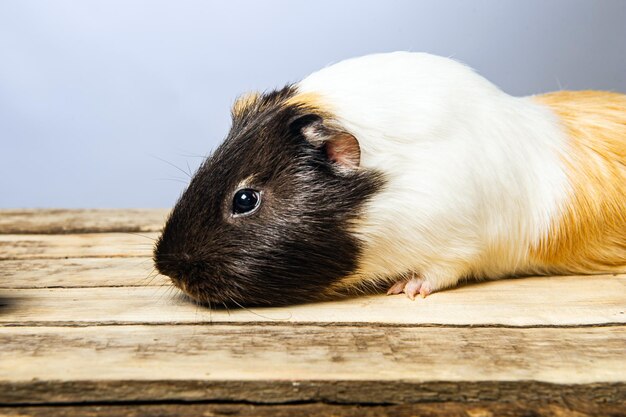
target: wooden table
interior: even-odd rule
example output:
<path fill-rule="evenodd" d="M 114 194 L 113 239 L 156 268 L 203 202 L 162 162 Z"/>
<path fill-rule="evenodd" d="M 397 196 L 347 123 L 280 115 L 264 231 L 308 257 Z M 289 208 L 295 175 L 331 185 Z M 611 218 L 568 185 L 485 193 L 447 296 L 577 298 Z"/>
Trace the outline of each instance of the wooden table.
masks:
<path fill-rule="evenodd" d="M 212 311 L 190 303 L 152 270 L 151 249 L 166 214 L 165 210 L 0 210 L 0 415 L 243 415 L 325 415 L 344 416 L 395 415 L 497 416 L 512 415 L 626 415 L 626 275 L 513 279 L 465 286 L 413 301 L 403 296 L 374 296 L 284 308 L 257 308 L 246 310 Z"/>

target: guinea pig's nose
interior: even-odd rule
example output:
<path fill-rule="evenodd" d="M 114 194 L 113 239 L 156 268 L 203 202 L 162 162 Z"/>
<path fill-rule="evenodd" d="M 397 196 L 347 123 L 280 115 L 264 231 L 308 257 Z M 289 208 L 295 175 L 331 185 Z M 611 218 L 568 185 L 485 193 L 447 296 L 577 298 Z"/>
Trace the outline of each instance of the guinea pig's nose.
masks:
<path fill-rule="evenodd" d="M 205 270 L 206 266 L 205 262 L 200 261 L 185 253 L 181 255 L 176 266 L 176 275 L 179 280 L 194 280 L 194 278 L 202 274 Z"/>
<path fill-rule="evenodd" d="M 174 280 L 178 279 L 178 270 L 177 266 L 172 263 L 171 261 L 155 260 L 155 264 L 156 268 L 160 274 L 170 277 Z"/>
<path fill-rule="evenodd" d="M 164 255 L 159 253 L 155 253 L 154 262 L 157 270 L 162 274 L 174 279 L 180 279 L 181 275 L 184 275 L 185 270 L 189 267 L 191 257 L 187 253 L 177 254 L 168 254 Z"/>

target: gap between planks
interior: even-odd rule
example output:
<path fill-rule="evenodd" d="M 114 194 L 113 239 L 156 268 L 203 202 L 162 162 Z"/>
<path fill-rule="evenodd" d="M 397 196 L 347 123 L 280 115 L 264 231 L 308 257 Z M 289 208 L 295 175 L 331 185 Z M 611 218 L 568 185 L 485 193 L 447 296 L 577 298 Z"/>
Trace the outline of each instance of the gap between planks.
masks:
<path fill-rule="evenodd" d="M 111 417 L 126 416 L 131 417 L 154 416 L 167 417 L 200 416 L 275 417 L 402 417 L 435 417 L 493 417 L 497 416 L 518 417 L 567 417 L 624 416 L 623 404 L 601 404 L 583 401 L 578 398 L 563 398 L 555 402 L 520 401 L 504 403 L 485 401 L 465 403 L 461 402 L 435 402 L 404 404 L 388 404 L 384 405 L 311 403 L 279 404 L 246 403 L 240 404 L 213 402 L 149 402 L 75 404 L 51 406 L 22 406 L 0 410 L 0 416 L 27 417 L 48 417 L 52 415 L 91 417 Z"/>
<path fill-rule="evenodd" d="M 310 401 L 347 402 L 481 401 L 557 401 L 567 397 L 598 403 L 626 401 L 622 359 L 626 351 L 624 325 L 625 276 L 527 278 L 466 286 L 412 302 L 403 297 L 369 297 L 277 309 L 209 311 L 155 287 L 127 287 L 144 271 L 121 261 L 148 260 L 152 244 L 139 234 L 115 232 L 139 231 L 154 240 L 165 218 L 166 210 L 0 211 L 0 257 L 10 250 L 12 259 L 0 262 L 0 280 L 10 266 L 13 289 L 0 289 L 0 332 L 5 338 L 0 346 L 0 372 L 12 373 L 0 385 L 0 403 L 23 403 L 33 399 L 42 402 L 121 401 L 178 399 L 183 401 L 214 400 L 271 402 Z M 85 288 L 40 289 L 60 281 Z M 79 379 L 66 371 L 87 372 L 95 364 L 98 371 Z M 272 379 L 271 367 L 282 369 L 286 380 Z M 44 380 L 19 380 L 16 370 L 21 376 L 39 374 Z M 217 375 L 207 377 L 198 375 L 215 364 Z M 45 278 L 45 263 L 58 270 Z M 98 379 L 108 373 L 119 373 L 119 379 Z M 260 372 L 252 379 L 244 379 L 249 372 Z M 177 378 L 180 363 L 185 379 Z M 341 380 L 340 372 L 352 375 Z M 166 363 L 163 376 L 159 363 Z M 363 379 L 351 377 L 359 372 Z M 474 374 L 473 365 L 481 368 Z M 292 372 L 299 371 L 305 380 Z"/>
<path fill-rule="evenodd" d="M 495 401 L 502 405 L 520 402 L 524 404 L 568 404 L 574 402 L 580 402 L 590 405 L 587 409 L 612 410 L 623 405 L 626 400 L 626 383 L 556 385 L 531 381 L 503 382 L 486 381 L 458 384 L 442 381 L 329 381 L 325 380 L 307 381 L 212 381 L 196 380 L 192 381 L 168 380 L 149 381 L 125 380 L 121 381 L 72 381 L 68 382 L 50 381 L 34 381 L 26 383 L 0 383 L 0 404 L 0 408 L 28 404 L 55 405 L 57 409 L 65 404 L 99 404 L 224 403 L 239 405 L 247 404 L 288 405 L 309 403 L 363 405 L 421 404 L 426 403 L 442 405 L 448 402 L 460 402 L 469 406 L 484 401 Z M 625 414 L 607 414 L 602 413 L 591 415 L 621 416 Z M 527 417 L 529 413 L 523 413 L 519 416 Z M 577 413 L 574 417 L 583 417 Z M 569 414 L 557 414 L 562 417 Z"/>

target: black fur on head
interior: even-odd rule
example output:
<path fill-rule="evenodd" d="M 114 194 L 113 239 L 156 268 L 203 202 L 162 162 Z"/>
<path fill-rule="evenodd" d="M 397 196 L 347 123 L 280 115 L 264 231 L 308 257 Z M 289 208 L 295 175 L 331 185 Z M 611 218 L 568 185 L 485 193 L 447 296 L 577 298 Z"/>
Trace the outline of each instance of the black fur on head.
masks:
<path fill-rule="evenodd" d="M 295 303 L 321 298 L 327 287 L 355 271 L 360 249 L 358 240 L 349 231 L 350 223 L 357 218 L 363 205 L 383 184 L 379 174 L 356 167 L 345 166 L 333 157 L 329 147 L 332 139 L 345 134 L 327 123 L 327 118 L 301 105 L 285 103 L 297 92 L 292 86 L 257 97 L 242 110 L 233 115 L 233 125 L 226 139 L 198 170 L 174 208 L 154 250 L 155 265 L 160 272 L 171 277 L 174 284 L 196 300 L 207 304 L 240 305 L 275 305 Z M 260 205 L 249 214 L 233 214 L 234 194 L 242 188 L 260 191 Z"/>

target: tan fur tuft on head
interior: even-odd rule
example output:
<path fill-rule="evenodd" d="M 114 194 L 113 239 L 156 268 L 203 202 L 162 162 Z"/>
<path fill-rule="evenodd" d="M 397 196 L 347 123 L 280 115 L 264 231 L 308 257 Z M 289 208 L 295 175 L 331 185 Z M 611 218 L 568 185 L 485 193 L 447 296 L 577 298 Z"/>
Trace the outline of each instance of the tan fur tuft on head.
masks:
<path fill-rule="evenodd" d="M 249 92 L 238 97 L 233 105 L 231 113 L 234 118 L 239 118 L 243 116 L 252 109 L 256 109 L 265 108 L 272 105 L 291 106 L 296 106 L 301 108 L 305 111 L 316 114 L 323 118 L 327 118 L 332 119 L 332 113 L 322 97 L 315 93 L 297 93 L 285 99 L 281 102 L 271 101 L 266 100 L 267 97 L 258 92 Z"/>
<path fill-rule="evenodd" d="M 257 102 L 261 96 L 261 94 L 257 92 L 250 92 L 242 95 L 237 98 L 232 108 L 232 113 L 233 117 L 240 117 L 243 113 Z"/>
<path fill-rule="evenodd" d="M 324 118 L 330 117 L 332 113 L 328 105 L 319 94 L 310 92 L 304 93 L 299 93 L 289 98 L 285 101 L 285 105 L 290 106 L 297 106 L 307 110 L 320 116 Z"/>
<path fill-rule="evenodd" d="M 562 91 L 534 97 L 537 101 L 546 105 L 558 116 L 569 139 L 568 148 L 562 157 L 572 189 L 570 199 L 562 209 L 562 216 L 554 222 L 548 235 L 531 252 L 538 264 L 548 266 L 550 270 L 571 273 L 626 272 L 626 95 L 595 91 L 582 91 L 578 92 Z"/>

